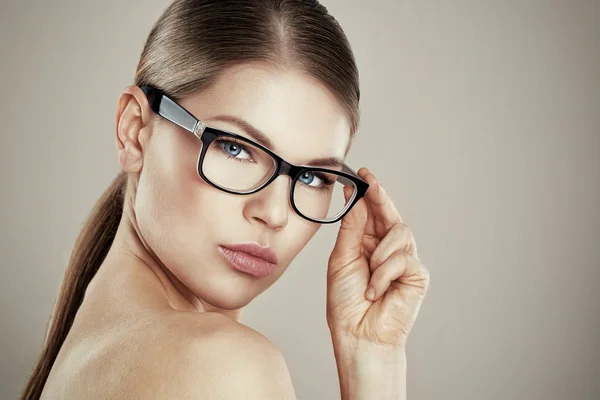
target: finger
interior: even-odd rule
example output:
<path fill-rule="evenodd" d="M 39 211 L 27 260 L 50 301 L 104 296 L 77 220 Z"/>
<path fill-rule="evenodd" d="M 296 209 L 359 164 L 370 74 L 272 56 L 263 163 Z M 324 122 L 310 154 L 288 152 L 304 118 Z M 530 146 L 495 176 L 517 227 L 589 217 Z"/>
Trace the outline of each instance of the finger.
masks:
<path fill-rule="evenodd" d="M 402 223 L 403 221 L 398 211 L 386 191 L 377 179 L 373 173 L 366 168 L 361 169 L 363 175 L 358 174 L 370 185 L 365 197 L 371 204 L 375 219 L 387 230 L 388 230 L 397 223 Z"/>
<path fill-rule="evenodd" d="M 371 272 L 373 272 L 393 253 L 398 250 L 400 250 L 416 258 L 416 245 L 411 231 L 404 223 L 399 223 L 391 228 L 383 239 L 378 245 L 370 257 L 369 264 Z"/>
<path fill-rule="evenodd" d="M 367 220 L 367 214 L 366 203 L 361 198 L 348 213 L 342 219 L 334 247 L 330 256 L 330 265 L 334 264 L 339 267 L 342 267 L 361 257 L 361 251 L 362 241 Z M 344 195 L 347 201 L 352 194 L 354 188 L 344 187 Z"/>
<path fill-rule="evenodd" d="M 398 280 L 398 284 L 407 284 L 418 287 L 420 295 L 424 295 L 424 290 L 426 290 L 428 279 L 428 274 L 421 264 L 419 260 L 399 250 L 391 254 L 390 257 L 373 272 L 365 296 L 370 300 L 375 301 L 381 297 L 388 289 L 393 282 Z M 373 288 L 373 296 L 369 298 L 369 290 Z"/>

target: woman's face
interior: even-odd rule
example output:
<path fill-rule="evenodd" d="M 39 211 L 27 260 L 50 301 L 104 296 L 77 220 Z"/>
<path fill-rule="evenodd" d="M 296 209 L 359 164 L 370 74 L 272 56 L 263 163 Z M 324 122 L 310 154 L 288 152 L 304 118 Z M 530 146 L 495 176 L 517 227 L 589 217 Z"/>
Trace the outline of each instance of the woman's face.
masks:
<path fill-rule="evenodd" d="M 231 310 L 243 307 L 277 280 L 294 258 L 321 226 L 297 215 L 289 204 L 290 177 L 282 175 L 260 191 L 250 195 L 229 194 L 211 186 L 197 175 L 197 161 L 202 142 L 189 132 L 162 118 L 153 121 L 151 138 L 144 148 L 143 161 L 134 206 L 138 227 L 143 239 L 161 263 L 194 294 L 215 307 Z M 184 99 L 178 103 L 206 124 L 253 139 L 242 127 L 232 122 L 225 122 L 223 116 L 234 117 L 245 121 L 268 137 L 272 143 L 271 150 L 293 164 L 307 164 L 312 159 L 324 157 L 344 157 L 350 136 L 350 125 L 344 110 L 336 99 L 315 79 L 295 70 L 281 71 L 245 64 L 228 69 L 211 88 Z M 264 277 L 255 277 L 234 269 L 219 251 L 219 245 L 231 245 L 243 242 L 254 242 L 269 247 L 275 252 L 278 261 L 274 272 Z"/>

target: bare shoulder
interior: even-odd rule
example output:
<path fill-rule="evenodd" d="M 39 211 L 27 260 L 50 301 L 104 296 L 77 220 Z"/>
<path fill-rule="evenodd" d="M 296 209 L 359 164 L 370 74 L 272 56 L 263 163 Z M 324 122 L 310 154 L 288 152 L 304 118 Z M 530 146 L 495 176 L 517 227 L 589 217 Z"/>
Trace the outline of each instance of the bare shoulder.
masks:
<path fill-rule="evenodd" d="M 257 331 L 217 313 L 207 313 L 202 315 L 178 316 L 174 328 L 164 334 L 170 337 L 164 339 L 170 350 L 162 352 L 162 363 L 156 363 L 154 373 L 156 381 L 152 393 L 143 393 L 143 398 L 170 399 L 207 399 L 212 398 L 235 399 L 296 399 L 295 394 L 287 365 L 280 350 L 269 340 Z"/>

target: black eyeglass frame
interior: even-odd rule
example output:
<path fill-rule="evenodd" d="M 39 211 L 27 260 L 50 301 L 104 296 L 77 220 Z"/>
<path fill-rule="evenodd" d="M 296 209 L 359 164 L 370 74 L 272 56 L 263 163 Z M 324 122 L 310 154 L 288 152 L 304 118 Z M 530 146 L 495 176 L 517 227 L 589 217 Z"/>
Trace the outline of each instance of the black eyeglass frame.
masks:
<path fill-rule="evenodd" d="M 149 100 L 152 111 L 171 122 L 185 129 L 202 141 L 203 145 L 197 163 L 197 171 L 201 178 L 214 187 L 231 194 L 246 195 L 258 192 L 281 175 L 287 175 L 291 177 L 289 202 L 296 213 L 309 221 L 325 224 L 334 223 L 342 219 L 367 192 L 369 184 L 345 163 L 343 163 L 341 171 L 318 167 L 291 164 L 268 148 L 243 136 L 206 125 L 187 110 L 173 100 L 160 90 L 150 86 L 139 86 Z M 264 183 L 251 191 L 243 192 L 229 190 L 214 183 L 203 174 L 202 165 L 207 150 L 212 142 L 219 137 L 231 137 L 237 140 L 245 142 L 266 152 L 275 160 L 276 166 L 273 175 Z M 308 171 L 314 171 L 335 174 L 339 177 L 336 179 L 343 183 L 344 179 L 351 181 L 357 188 L 354 197 L 350 199 L 347 206 L 332 220 L 321 220 L 312 218 L 305 215 L 297 208 L 293 200 L 295 184 L 301 174 Z"/>

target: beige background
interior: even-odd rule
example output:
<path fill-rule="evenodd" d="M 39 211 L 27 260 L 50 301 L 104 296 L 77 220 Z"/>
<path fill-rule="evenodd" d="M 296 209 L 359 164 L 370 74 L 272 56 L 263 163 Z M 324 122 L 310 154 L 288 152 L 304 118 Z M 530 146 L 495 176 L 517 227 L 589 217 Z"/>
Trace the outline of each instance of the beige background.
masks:
<path fill-rule="evenodd" d="M 357 168 L 367 165 L 378 175 L 416 237 L 422 262 L 432 271 L 431 286 L 408 342 L 408 398 L 413 399 L 600 399 L 600 3 L 592 1 L 397 1 L 329 0 L 324 2 L 345 29 L 356 54 L 361 76 L 363 123 L 348 161 Z M 114 137 L 114 116 L 119 93 L 132 79 L 145 36 L 168 2 L 164 0 L 43 1 L 3 0 L 0 9 L 1 124 L 0 291 L 1 300 L 0 399 L 16 399 L 36 359 L 73 241 L 92 206 L 118 171 Z M 339 224 L 323 228 L 273 287 L 255 300 L 245 311 L 244 321 L 270 338 L 286 357 L 299 399 L 339 399 L 337 375 L 325 317 L 325 264 Z"/>

